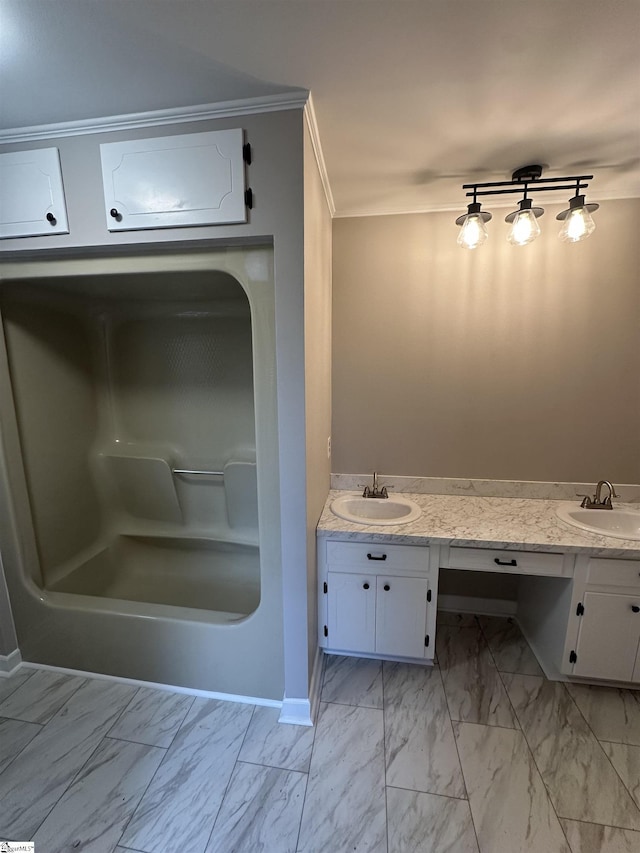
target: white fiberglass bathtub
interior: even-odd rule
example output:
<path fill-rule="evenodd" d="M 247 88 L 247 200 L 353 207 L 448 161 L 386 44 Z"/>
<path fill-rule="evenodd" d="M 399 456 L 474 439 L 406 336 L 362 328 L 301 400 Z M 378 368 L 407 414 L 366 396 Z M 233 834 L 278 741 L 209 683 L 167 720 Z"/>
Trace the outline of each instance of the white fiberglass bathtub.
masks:
<path fill-rule="evenodd" d="M 273 260 L 268 248 L 145 257 L 34 262 L 5 269 L 1 287 L 0 402 L 3 454 L 2 553 L 22 656 L 24 660 L 238 695 L 281 700 L 283 683 L 282 616 L 278 501 L 268 500 L 277 483 Z"/>

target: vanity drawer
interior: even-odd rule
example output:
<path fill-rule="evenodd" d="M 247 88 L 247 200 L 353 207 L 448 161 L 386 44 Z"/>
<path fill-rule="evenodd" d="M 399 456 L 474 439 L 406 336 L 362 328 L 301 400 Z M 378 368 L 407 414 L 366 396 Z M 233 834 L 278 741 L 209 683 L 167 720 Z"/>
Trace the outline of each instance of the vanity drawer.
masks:
<path fill-rule="evenodd" d="M 360 570 L 370 572 L 377 569 L 387 571 L 391 569 L 399 569 L 404 571 L 426 573 L 429 568 L 429 548 L 425 546 L 416 546 L 359 542 L 347 542 L 327 541 L 326 546 L 326 560 L 328 569 L 341 569 Z"/>
<path fill-rule="evenodd" d="M 562 554 L 476 548 L 458 547 L 449 547 L 441 567 L 446 568 L 491 572 L 534 575 L 572 576 L 572 557 L 568 562 Z"/>
<path fill-rule="evenodd" d="M 640 560 L 633 560 L 598 558 L 592 558 L 589 562 L 587 583 L 591 585 L 631 587 L 640 589 Z"/>

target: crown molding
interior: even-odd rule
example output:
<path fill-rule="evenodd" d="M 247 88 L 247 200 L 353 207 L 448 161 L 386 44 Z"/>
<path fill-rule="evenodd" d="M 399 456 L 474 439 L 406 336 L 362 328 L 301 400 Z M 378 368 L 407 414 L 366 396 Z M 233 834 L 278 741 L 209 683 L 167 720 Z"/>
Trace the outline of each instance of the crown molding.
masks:
<path fill-rule="evenodd" d="M 307 101 L 304 107 L 304 114 L 311 141 L 313 150 L 329 211 L 332 218 L 335 216 L 336 210 L 322 148 L 312 95 L 309 93 Z"/>
<path fill-rule="evenodd" d="M 305 108 L 310 98 L 309 90 L 299 89 L 292 92 L 258 97 L 226 101 L 210 104 L 198 105 L 65 122 L 1 130 L 0 135 L 0 143 L 28 142 L 66 136 L 83 135 L 106 131 L 126 130 L 147 127 L 262 113 Z"/>

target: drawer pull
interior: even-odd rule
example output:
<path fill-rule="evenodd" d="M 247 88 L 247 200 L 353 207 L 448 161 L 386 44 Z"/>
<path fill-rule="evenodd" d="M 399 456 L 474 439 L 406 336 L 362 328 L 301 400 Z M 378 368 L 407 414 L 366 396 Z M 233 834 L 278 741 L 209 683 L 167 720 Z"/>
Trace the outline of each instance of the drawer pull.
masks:
<path fill-rule="evenodd" d="M 369 583 L 364 583 L 363 585 L 363 589 L 368 590 L 370 587 Z"/>
<path fill-rule="evenodd" d="M 494 558 L 494 562 L 498 565 L 505 566 L 513 566 L 513 567 L 517 566 L 517 562 L 516 559 L 512 559 L 508 561 L 504 561 L 498 558 Z"/>
<path fill-rule="evenodd" d="M 377 561 L 384 561 L 387 559 L 387 555 L 385 554 L 380 555 L 382 556 L 375 556 L 370 553 L 367 553 L 367 556 L 368 560 Z"/>
<path fill-rule="evenodd" d="M 389 584 L 385 584 L 383 588 L 384 588 L 385 591 L 389 591 L 390 590 L 390 586 Z"/>
<path fill-rule="evenodd" d="M 632 605 L 631 608 L 634 613 L 639 613 L 640 611 L 640 606 L 636 605 Z"/>

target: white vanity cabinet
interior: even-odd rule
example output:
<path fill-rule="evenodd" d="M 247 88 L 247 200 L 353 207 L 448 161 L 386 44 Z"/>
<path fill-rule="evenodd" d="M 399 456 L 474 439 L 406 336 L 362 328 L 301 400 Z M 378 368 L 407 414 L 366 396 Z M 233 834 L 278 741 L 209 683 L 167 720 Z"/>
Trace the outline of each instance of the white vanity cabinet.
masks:
<path fill-rule="evenodd" d="M 587 678 L 640 683 L 640 560 L 585 558 L 576 567 L 571 618 L 565 652 L 564 672 L 569 675 Z"/>
<path fill-rule="evenodd" d="M 319 598 L 319 623 L 320 645 L 328 651 L 384 658 L 417 660 L 431 662 L 434 654 L 438 567 L 437 547 L 429 547 L 361 542 L 347 542 L 318 538 L 320 591 Z"/>

